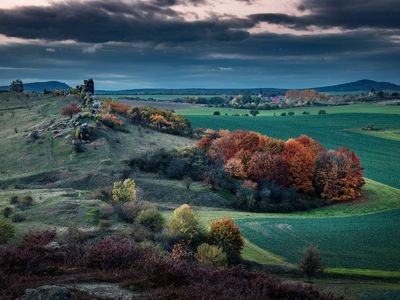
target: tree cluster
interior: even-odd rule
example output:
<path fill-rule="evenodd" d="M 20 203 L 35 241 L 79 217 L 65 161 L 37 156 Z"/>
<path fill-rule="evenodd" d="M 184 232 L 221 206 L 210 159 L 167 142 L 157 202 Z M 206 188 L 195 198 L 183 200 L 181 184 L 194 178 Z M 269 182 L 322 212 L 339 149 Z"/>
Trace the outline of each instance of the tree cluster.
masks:
<path fill-rule="evenodd" d="M 129 112 L 129 117 L 132 123 L 141 125 L 145 126 L 164 132 L 179 135 L 191 135 L 192 131 L 190 121 L 184 117 L 170 110 L 164 109 L 160 109 L 148 106 L 144 107 L 133 107 Z"/>
<path fill-rule="evenodd" d="M 305 135 L 285 141 L 278 140 L 249 131 L 237 131 L 233 132 L 221 131 L 210 134 L 199 141 L 198 147 L 203 149 L 211 159 L 214 168 L 222 167 L 231 177 L 252 181 L 260 187 L 263 182 L 269 182 L 286 187 L 290 187 L 301 193 L 310 195 L 315 194 L 325 199 L 339 201 L 355 199 L 361 195 L 361 189 L 364 184 L 363 175 L 363 169 L 360 165 L 360 161 L 355 153 L 346 148 L 342 148 L 327 151 L 319 142 Z"/>

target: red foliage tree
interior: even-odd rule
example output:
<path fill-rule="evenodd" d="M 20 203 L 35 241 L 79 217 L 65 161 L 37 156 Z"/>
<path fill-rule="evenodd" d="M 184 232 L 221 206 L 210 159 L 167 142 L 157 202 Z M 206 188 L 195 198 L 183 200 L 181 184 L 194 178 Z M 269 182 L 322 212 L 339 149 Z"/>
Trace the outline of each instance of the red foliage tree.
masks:
<path fill-rule="evenodd" d="M 360 161 L 357 155 L 353 152 L 346 148 L 340 148 L 335 151 L 331 150 L 320 155 L 317 161 L 316 182 L 318 191 L 323 198 L 339 201 L 344 201 L 354 199 L 361 195 L 362 186 L 364 185 L 363 173 L 363 169 L 360 165 Z"/>
<path fill-rule="evenodd" d="M 69 105 L 64 107 L 61 112 L 62 115 L 67 116 L 71 118 L 72 118 L 73 115 L 81 111 L 81 109 L 77 103 L 75 102 L 73 102 Z"/>
<path fill-rule="evenodd" d="M 314 158 L 315 160 L 317 156 L 324 151 L 325 151 L 324 147 L 317 141 L 305 135 L 302 135 L 297 138 L 294 139 L 302 144 L 302 145 L 311 150 L 314 156 Z"/>
<path fill-rule="evenodd" d="M 288 169 L 288 178 L 289 184 L 299 191 L 310 193 L 314 191 L 313 181 L 315 170 L 315 166 L 314 155 L 312 151 L 299 142 L 293 139 L 289 139 L 285 144 L 285 149 L 282 155 L 282 159 L 286 162 Z"/>
<path fill-rule="evenodd" d="M 250 159 L 247 165 L 246 172 L 246 177 L 254 181 L 258 181 L 258 180 L 262 179 L 270 181 L 275 181 L 276 177 L 277 169 L 277 162 L 279 159 L 279 155 L 273 154 L 269 152 L 263 151 L 258 151 L 253 154 Z"/>

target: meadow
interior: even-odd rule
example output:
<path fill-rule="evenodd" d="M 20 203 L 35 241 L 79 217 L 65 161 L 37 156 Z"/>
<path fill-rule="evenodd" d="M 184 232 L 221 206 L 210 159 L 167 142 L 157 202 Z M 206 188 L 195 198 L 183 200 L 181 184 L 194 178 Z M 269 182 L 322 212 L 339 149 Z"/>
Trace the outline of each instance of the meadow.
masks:
<path fill-rule="evenodd" d="M 314 113 L 322 108 L 298 108 L 291 110 L 295 112 L 295 116 L 280 116 L 280 110 L 274 111 L 262 111 L 258 117 L 230 116 L 235 110 L 227 110 L 228 116 L 224 115 L 225 111 L 221 109 L 221 116 L 212 116 L 213 108 L 201 108 L 185 110 L 178 110 L 178 113 L 184 114 L 191 120 L 193 127 L 236 130 L 252 130 L 275 138 L 286 139 L 304 134 L 308 135 L 319 141 L 327 148 L 347 147 L 356 152 L 360 157 L 367 177 L 400 189 L 400 179 L 398 175 L 400 171 L 400 141 L 360 133 L 352 129 L 360 129 L 372 123 L 379 128 L 400 128 L 400 106 L 373 105 L 353 105 L 334 107 L 323 107 L 327 111 L 327 115 L 318 115 Z M 310 111 L 312 115 L 302 115 L 296 114 L 303 110 Z M 272 117 L 275 111 L 276 116 Z"/>

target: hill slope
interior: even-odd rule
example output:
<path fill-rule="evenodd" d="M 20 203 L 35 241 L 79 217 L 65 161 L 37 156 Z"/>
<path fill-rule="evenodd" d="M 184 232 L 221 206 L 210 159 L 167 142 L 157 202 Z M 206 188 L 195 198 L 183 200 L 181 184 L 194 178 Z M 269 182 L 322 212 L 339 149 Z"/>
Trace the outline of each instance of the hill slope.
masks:
<path fill-rule="evenodd" d="M 364 79 L 364 80 L 335 85 L 322 87 L 317 87 L 313 89 L 323 92 L 340 92 L 363 91 L 371 91 L 369 90 L 374 89 L 377 91 L 383 90 L 400 91 L 400 86 L 392 83 L 386 82 L 379 82 L 371 80 Z"/>
<path fill-rule="evenodd" d="M 62 90 L 66 90 L 70 89 L 70 86 L 62 82 L 56 81 L 49 81 L 45 82 L 41 82 L 25 83 L 24 86 L 24 91 L 29 92 L 43 92 L 44 88 L 50 91 L 53 91 L 58 89 Z M 2 86 L 1 85 L 0 90 L 9 90 L 9 86 Z"/>

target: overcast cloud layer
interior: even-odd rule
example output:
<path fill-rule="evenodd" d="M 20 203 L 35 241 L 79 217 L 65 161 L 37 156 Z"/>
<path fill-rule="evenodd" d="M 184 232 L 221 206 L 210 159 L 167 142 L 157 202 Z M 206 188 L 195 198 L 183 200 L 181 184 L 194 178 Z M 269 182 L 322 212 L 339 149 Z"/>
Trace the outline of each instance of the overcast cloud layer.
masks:
<path fill-rule="evenodd" d="M 367 1 L 355 0 L 316 0 L 286 1 L 290 4 L 285 11 L 271 11 L 271 1 L 253 0 L 234 2 L 239 11 L 235 14 L 216 11 L 212 1 L 202 0 L 162 0 L 140 1 L 104 0 L 72 1 L 57 1 L 45 6 L 23 6 L 0 10 L 0 85 L 8 83 L 12 79 L 18 77 L 26 81 L 47 80 L 58 80 L 73 84 L 87 77 L 94 77 L 98 88 L 111 89 L 155 87 L 177 88 L 190 87 L 299 87 L 324 85 L 365 78 L 399 83 L 400 51 L 400 1 L 396 0 Z M 240 8 L 250 10 L 252 6 L 265 7 L 265 11 L 244 15 L 240 12 Z"/>

